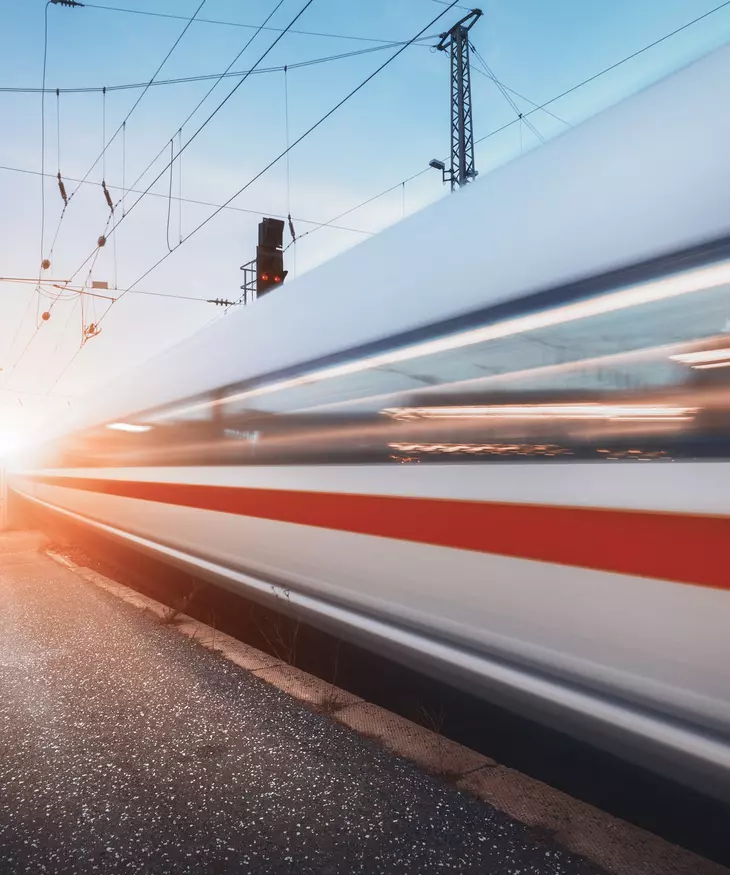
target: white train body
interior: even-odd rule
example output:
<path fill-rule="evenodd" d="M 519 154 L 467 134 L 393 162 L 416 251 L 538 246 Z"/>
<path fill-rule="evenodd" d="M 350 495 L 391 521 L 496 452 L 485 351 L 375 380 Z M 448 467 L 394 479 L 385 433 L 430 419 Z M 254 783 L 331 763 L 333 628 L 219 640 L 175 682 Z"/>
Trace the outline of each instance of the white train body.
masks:
<path fill-rule="evenodd" d="M 14 474 L 12 487 L 31 500 L 259 599 L 281 599 L 311 621 L 730 800 L 730 431 L 730 252 L 729 117 L 730 49 L 724 48 L 213 326 L 88 401 L 87 412 L 58 431 L 50 451 Z"/>

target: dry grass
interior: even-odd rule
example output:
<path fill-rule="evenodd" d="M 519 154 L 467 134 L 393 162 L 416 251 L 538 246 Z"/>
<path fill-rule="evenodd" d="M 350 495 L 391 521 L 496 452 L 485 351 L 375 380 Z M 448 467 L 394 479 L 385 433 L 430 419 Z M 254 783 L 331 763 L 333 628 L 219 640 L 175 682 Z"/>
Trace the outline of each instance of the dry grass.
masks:
<path fill-rule="evenodd" d="M 327 692 L 321 701 L 318 705 L 318 710 L 327 716 L 333 715 L 348 703 L 345 697 L 341 696 L 341 692 L 336 686 L 339 665 L 340 651 L 342 640 L 338 638 L 335 650 L 332 681 L 328 688 Z"/>
<path fill-rule="evenodd" d="M 446 765 L 448 742 L 442 732 L 446 714 L 443 705 L 431 709 L 421 706 L 419 707 L 420 717 L 419 722 L 434 735 L 436 747 L 435 753 L 436 757 L 436 766 L 433 773 L 449 783 L 454 783 L 464 776 L 457 770 L 449 769 Z"/>
<path fill-rule="evenodd" d="M 172 604 L 167 607 L 165 611 L 159 619 L 159 624 L 164 626 L 169 625 L 175 625 L 186 612 L 191 603 L 201 588 L 200 586 L 196 586 L 186 594 L 173 600 Z"/>
<path fill-rule="evenodd" d="M 285 609 L 280 612 L 274 612 L 272 616 L 268 618 L 268 632 L 263 623 L 259 624 L 259 631 L 274 655 L 288 665 L 296 666 L 297 646 L 301 622 L 294 612 L 291 606 L 289 590 L 283 590 L 283 596 L 276 594 L 276 589 L 272 586 L 277 601 L 282 600 L 282 607 Z"/>

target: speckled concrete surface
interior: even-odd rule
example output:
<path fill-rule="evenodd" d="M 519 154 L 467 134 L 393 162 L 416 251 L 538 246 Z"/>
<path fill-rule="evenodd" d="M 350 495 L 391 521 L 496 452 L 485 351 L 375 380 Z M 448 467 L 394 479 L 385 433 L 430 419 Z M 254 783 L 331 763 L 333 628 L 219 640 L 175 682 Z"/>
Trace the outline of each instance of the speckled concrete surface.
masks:
<path fill-rule="evenodd" d="M 586 875 L 599 871 L 491 809 L 450 788 L 205 649 L 125 605 L 39 554 L 0 556 L 0 870 L 4 873 L 230 873 L 234 872 L 293 873 L 537 873 Z"/>

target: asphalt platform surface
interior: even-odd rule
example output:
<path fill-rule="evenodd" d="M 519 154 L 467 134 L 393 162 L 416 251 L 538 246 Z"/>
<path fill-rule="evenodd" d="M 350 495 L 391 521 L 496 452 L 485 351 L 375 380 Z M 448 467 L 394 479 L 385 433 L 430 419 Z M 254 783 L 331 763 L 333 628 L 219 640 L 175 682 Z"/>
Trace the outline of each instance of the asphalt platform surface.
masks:
<path fill-rule="evenodd" d="M 476 873 L 593 875 L 598 869 L 495 810 L 463 794 L 300 703 L 149 616 L 117 600 L 38 552 L 0 552 L 0 873 L 349 873 Z"/>

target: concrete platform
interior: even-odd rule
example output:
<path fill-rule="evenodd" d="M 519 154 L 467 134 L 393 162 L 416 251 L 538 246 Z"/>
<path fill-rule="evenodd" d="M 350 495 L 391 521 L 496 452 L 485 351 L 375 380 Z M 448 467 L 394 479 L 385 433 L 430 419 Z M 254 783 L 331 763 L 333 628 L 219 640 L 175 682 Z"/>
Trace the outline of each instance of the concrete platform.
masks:
<path fill-rule="evenodd" d="M 84 577 L 48 558 L 35 535 L 0 535 L 0 870 L 4 873 L 188 873 L 433 873 L 437 872 L 569 875 L 597 875 L 604 870 L 526 825 L 452 787 L 370 740 L 384 724 L 369 705 L 338 691 L 330 703 L 343 720 L 365 736 L 312 709 L 318 704 L 317 682 L 235 641 L 196 641 L 197 630 L 164 625 L 142 596 L 120 601 L 114 582 Z M 446 770 L 475 778 L 496 764 L 470 751 L 440 750 Z M 673 865 L 660 871 L 704 873 L 725 871 L 675 849 Z M 643 866 L 637 858 L 634 873 L 655 871 L 656 845 Z M 283 691 L 291 686 L 310 707 Z"/>

